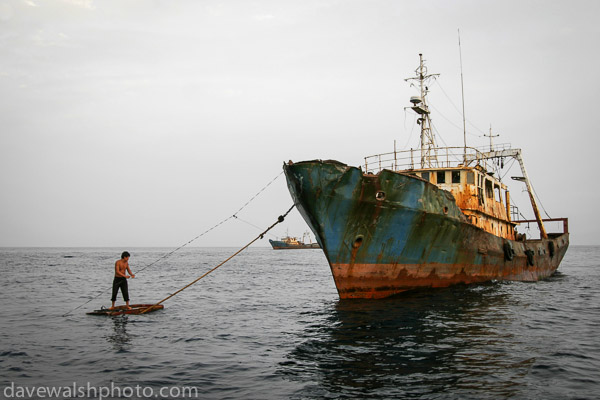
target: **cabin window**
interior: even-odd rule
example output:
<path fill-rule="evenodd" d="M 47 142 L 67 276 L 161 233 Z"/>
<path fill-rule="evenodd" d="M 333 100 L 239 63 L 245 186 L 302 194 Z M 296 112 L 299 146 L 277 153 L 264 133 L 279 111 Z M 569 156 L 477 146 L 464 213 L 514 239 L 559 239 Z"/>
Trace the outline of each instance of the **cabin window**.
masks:
<path fill-rule="evenodd" d="M 430 179 L 429 172 L 422 172 L 422 178 L 425 180 L 429 181 Z"/>
<path fill-rule="evenodd" d="M 461 182 L 460 175 L 461 177 L 461 172 L 459 171 L 452 171 L 452 183 L 459 183 Z"/>
<path fill-rule="evenodd" d="M 445 178 L 445 171 L 437 171 L 437 182 L 438 184 L 445 183 L 446 179 Z"/>
<path fill-rule="evenodd" d="M 496 195 L 496 200 L 498 203 L 502 203 L 502 199 L 500 187 L 499 185 L 494 185 L 494 187 Z"/>
<path fill-rule="evenodd" d="M 474 184 L 475 182 L 475 176 L 473 172 L 467 172 L 467 184 Z"/>
<path fill-rule="evenodd" d="M 485 182 L 485 193 L 487 198 L 489 198 L 493 199 L 493 186 L 491 181 L 486 179 Z"/>

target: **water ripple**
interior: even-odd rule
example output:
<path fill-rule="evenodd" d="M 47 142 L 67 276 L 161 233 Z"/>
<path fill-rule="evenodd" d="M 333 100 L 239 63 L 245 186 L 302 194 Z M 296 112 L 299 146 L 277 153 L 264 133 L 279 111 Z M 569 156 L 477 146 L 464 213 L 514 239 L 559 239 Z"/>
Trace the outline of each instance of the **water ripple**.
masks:
<path fill-rule="evenodd" d="M 61 314 L 97 295 L 102 290 L 107 291 L 85 308 L 97 308 L 108 303 L 113 259 L 121 251 L 116 249 L 1 249 L 0 266 L 6 299 L 0 317 L 7 328 L 1 332 L 0 363 L 4 372 L 0 382 L 0 389 L 13 383 L 21 385 L 68 385 L 72 382 L 160 387 L 171 385 L 200 387 L 203 399 L 279 399 L 366 398 L 490 399 L 505 398 L 534 399 L 595 398 L 600 391 L 600 344 L 596 337 L 600 318 L 600 247 L 571 247 L 557 275 L 538 283 L 502 282 L 412 292 L 379 301 L 339 301 L 326 261 L 320 251 L 280 252 L 259 248 L 247 250 L 218 272 L 164 304 L 167 308 L 144 316 L 90 317 L 79 311 L 62 319 Z M 227 257 L 232 249 L 189 249 L 175 255 L 159 268 L 146 270 L 129 283 L 134 302 L 150 303 L 171 293 Z M 167 252 L 163 249 L 130 249 L 132 266 L 146 265 Z"/>

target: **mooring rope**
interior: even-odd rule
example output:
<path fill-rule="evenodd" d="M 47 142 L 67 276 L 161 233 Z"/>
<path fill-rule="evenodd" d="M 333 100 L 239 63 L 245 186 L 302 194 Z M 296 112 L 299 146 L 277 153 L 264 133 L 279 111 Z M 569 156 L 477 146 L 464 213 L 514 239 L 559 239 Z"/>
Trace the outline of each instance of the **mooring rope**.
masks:
<path fill-rule="evenodd" d="M 283 170 L 280 173 L 262 188 L 239 209 L 232 215 L 224 219 L 215 225 L 184 244 L 175 249 L 159 258 L 150 264 L 142 268 L 137 270 L 138 273 L 146 269 L 155 264 L 159 261 L 169 257 L 174 253 L 180 250 L 221 225 L 233 218 L 238 219 L 237 214 L 245 208 L 269 186 L 283 174 Z"/>
<path fill-rule="evenodd" d="M 276 222 L 274 223 L 250 242 L 241 248 L 232 255 L 213 268 L 202 275 L 182 288 L 171 294 L 165 298 L 143 310 L 140 314 L 143 314 L 155 308 L 167 300 L 173 297 L 189 287 L 193 285 L 220 267 L 229 261 L 240 253 L 246 249 L 252 244 L 258 240 L 263 238 L 265 234 L 278 224 L 284 221 L 285 218 L 291 211 L 294 208 L 295 204 L 287 210 L 285 214 L 279 216 Z"/>
<path fill-rule="evenodd" d="M 237 214 L 245 208 L 268 187 L 283 174 L 283 170 L 271 180 L 240 208 L 232 215 L 224 219 L 189 241 L 157 259 L 156 260 L 140 269 L 135 270 L 137 273 L 141 272 L 160 261 L 165 259 L 208 233 L 233 218 L 238 219 Z M 96 295 L 80 305 L 62 315 L 63 318 L 80 308 L 94 300 L 112 288 L 112 286 L 103 290 Z"/>

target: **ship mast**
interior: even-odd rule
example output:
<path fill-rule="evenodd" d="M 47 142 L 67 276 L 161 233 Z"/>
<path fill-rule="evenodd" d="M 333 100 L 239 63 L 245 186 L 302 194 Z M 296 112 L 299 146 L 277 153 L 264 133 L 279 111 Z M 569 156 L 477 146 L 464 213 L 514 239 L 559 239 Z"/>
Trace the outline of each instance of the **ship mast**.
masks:
<path fill-rule="evenodd" d="M 407 81 L 417 81 L 420 92 L 420 96 L 412 96 L 410 100 L 413 105 L 411 109 L 420 115 L 417 121 L 421 128 L 420 140 L 421 142 L 421 168 L 432 168 L 433 164 L 437 164 L 437 157 L 435 153 L 435 141 L 433 132 L 431 126 L 430 112 L 427 104 L 426 97 L 428 92 L 427 81 L 440 75 L 438 74 L 428 74 L 427 68 L 424 64 L 423 56 L 419 53 L 420 61 L 420 65 L 415 71 L 416 77 L 404 79 Z"/>
<path fill-rule="evenodd" d="M 497 134 L 493 135 L 492 132 L 492 128 L 490 123 L 490 126 L 489 135 L 483 134 L 484 137 L 489 137 L 490 141 L 490 145 L 489 150 L 490 152 L 494 151 L 493 142 L 493 137 L 498 137 L 501 135 Z"/>

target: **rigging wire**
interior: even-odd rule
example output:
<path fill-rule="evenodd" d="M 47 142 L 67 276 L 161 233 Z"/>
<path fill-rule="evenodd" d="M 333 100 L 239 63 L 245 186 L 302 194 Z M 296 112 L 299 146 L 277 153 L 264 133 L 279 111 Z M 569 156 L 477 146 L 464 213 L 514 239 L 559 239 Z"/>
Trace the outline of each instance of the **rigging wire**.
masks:
<path fill-rule="evenodd" d="M 238 216 L 234 215 L 233 218 L 248 225 L 253 227 L 259 230 L 262 230 L 263 228 L 252 223 L 243 219 Z M 268 234 L 272 237 L 276 237 L 276 236 L 270 233 Z"/>
<path fill-rule="evenodd" d="M 436 137 L 438 139 L 443 143 L 445 147 L 449 147 L 445 141 L 437 128 L 432 121 L 430 124 L 431 129 L 435 131 Z"/>
<path fill-rule="evenodd" d="M 438 114 L 442 117 L 453 126 L 458 129 L 463 129 L 457 125 L 451 120 L 442 113 L 439 109 L 434 106 L 430 104 L 429 106 L 435 110 L 436 111 L 436 115 Z M 474 134 L 468 131 L 466 133 L 469 135 L 476 137 L 481 137 L 481 135 Z"/>
<path fill-rule="evenodd" d="M 446 92 L 439 81 L 437 80 L 435 80 L 433 84 L 437 84 L 440 88 L 442 92 L 455 109 L 459 115 L 462 115 L 462 113 Z"/>
<path fill-rule="evenodd" d="M 442 92 L 458 113 L 462 116 L 462 113 L 448 95 L 438 80 L 435 80 L 434 84 L 438 83 L 437 84 L 439 88 L 440 88 Z M 468 119 L 466 119 L 466 121 L 470 126 L 478 131 L 483 135 L 485 135 L 485 132 L 481 129 L 475 125 Z M 481 135 L 478 135 L 467 132 L 468 134 L 479 137 Z M 439 110 L 437 110 L 438 112 L 439 114 Z"/>
<path fill-rule="evenodd" d="M 195 237 L 182 245 L 160 257 L 151 263 L 137 270 L 138 273 L 144 271 L 144 270 L 169 257 L 176 252 L 225 223 L 232 218 L 238 219 L 240 218 L 236 215 L 245 208 L 269 186 L 283 174 L 283 170 L 261 189 L 240 208 L 232 215 L 224 219 L 205 231 Z M 83 306 L 96 299 L 101 295 L 113 288 L 111 287 L 103 290 L 87 301 L 62 315 L 62 317 L 65 317 Z"/>
<path fill-rule="evenodd" d="M 552 218 L 548 213 L 543 205 L 539 196 L 538 196 L 532 183 L 530 182 L 531 187 L 534 195 L 542 209 L 548 218 L 550 219 Z M 511 169 L 514 164 L 515 160 L 514 158 L 511 158 L 511 160 L 507 166 L 506 165 L 507 170 L 506 171 L 501 177 L 499 176 L 500 181 L 509 173 Z M 519 209 L 518 213 L 524 220 L 527 219 L 521 212 Z M 522 192 L 527 192 L 527 188 L 523 188 Z M 529 225 L 527 229 L 529 232 Z M 512 198 L 511 201 L 512 203 Z"/>
<path fill-rule="evenodd" d="M 402 149 L 406 149 L 410 142 L 412 138 L 414 131 L 415 124 L 416 118 L 416 114 L 413 114 L 413 122 L 411 125 L 411 129 L 409 137 L 406 143 Z M 406 107 L 405 109 L 405 123 L 406 125 Z M 406 126 L 405 125 L 405 130 L 406 130 Z"/>
<path fill-rule="evenodd" d="M 283 174 L 283 170 L 268 183 L 260 190 L 249 200 L 238 210 L 231 216 L 233 217 L 235 216 L 243 209 L 258 196 L 268 187 Z"/>
<path fill-rule="evenodd" d="M 534 187 L 532 183 L 530 182 L 531 187 L 538 202 L 542 208 L 544 212 L 549 219 L 551 219 L 550 215 L 548 214 L 543 205 L 539 197 L 536 192 Z"/>
<path fill-rule="evenodd" d="M 143 271 L 158 262 L 167 258 L 176 252 L 200 238 L 229 220 L 233 218 L 238 218 L 237 214 L 245 208 L 269 186 L 283 174 L 283 170 L 261 189 L 251 198 L 239 209 L 232 215 L 222 220 L 212 227 L 175 249 L 159 258 L 150 264 L 138 270 L 138 272 Z"/>
<path fill-rule="evenodd" d="M 500 181 L 509 173 L 515 161 L 514 157 L 513 159 L 512 157 L 509 163 L 505 168 L 507 169 L 505 173 L 500 177 Z"/>

